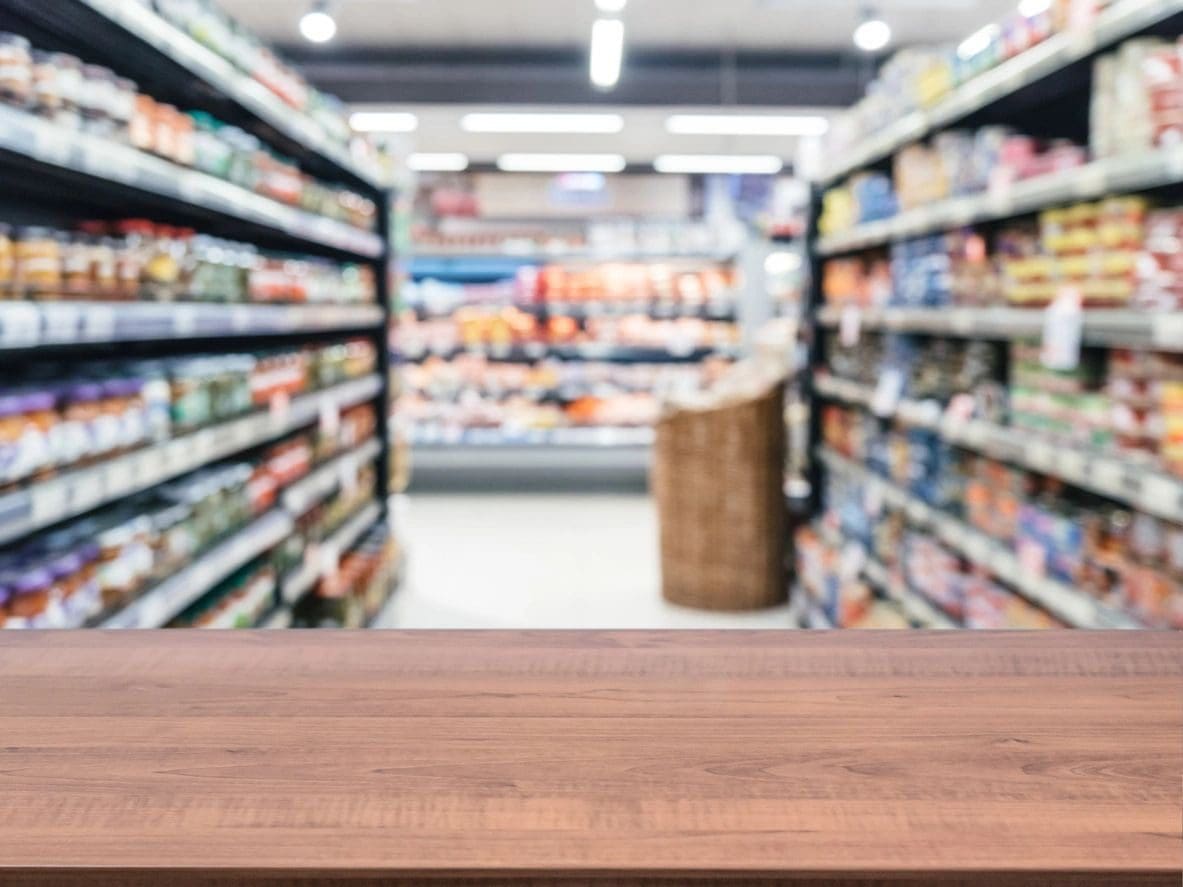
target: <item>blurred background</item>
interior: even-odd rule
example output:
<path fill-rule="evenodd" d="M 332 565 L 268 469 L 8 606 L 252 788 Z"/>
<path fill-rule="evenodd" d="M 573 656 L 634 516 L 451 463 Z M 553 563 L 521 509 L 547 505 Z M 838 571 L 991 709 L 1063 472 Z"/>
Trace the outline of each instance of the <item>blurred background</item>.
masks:
<path fill-rule="evenodd" d="M 1179 203 L 1183 173 L 1183 2 L 1170 0 L 743 0 L 727 3 L 658 0 L 135 0 L 0 0 L 0 350 L 0 623 L 6 627 L 795 628 L 1183 627 L 1183 265 Z"/>

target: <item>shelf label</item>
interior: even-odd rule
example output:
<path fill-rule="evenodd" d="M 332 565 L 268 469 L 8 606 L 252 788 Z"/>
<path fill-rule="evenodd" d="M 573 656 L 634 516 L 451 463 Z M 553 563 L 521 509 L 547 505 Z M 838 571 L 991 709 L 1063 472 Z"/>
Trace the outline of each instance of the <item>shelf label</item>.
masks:
<path fill-rule="evenodd" d="M 322 434 L 331 438 L 336 438 L 340 429 L 340 407 L 332 398 L 321 398 L 319 406 L 319 427 Z"/>
<path fill-rule="evenodd" d="M 1076 287 L 1065 286 L 1050 306 L 1045 310 L 1041 356 L 1042 364 L 1048 369 L 1060 371 L 1076 370 L 1080 360 L 1083 324 L 1082 295 Z"/>
<path fill-rule="evenodd" d="M 853 348 L 857 346 L 860 340 L 862 315 L 859 307 L 854 305 L 847 305 L 842 310 L 839 326 L 839 342 L 845 348 Z"/>
<path fill-rule="evenodd" d="M 897 409 L 906 381 L 903 371 L 897 367 L 889 367 L 881 375 L 871 403 L 871 410 L 880 417 L 887 417 L 893 414 Z"/>

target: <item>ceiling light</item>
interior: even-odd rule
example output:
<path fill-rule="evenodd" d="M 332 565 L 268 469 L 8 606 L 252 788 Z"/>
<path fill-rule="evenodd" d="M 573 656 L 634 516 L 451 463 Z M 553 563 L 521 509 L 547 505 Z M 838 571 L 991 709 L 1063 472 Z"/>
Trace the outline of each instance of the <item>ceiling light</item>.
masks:
<path fill-rule="evenodd" d="M 678 114 L 666 118 L 666 130 L 672 134 L 689 135 L 785 136 L 821 136 L 829 129 L 829 123 L 825 117 L 801 115 L 694 115 Z"/>
<path fill-rule="evenodd" d="M 391 112 L 359 111 L 351 114 L 350 119 L 350 125 L 356 131 L 361 132 L 384 133 L 406 133 L 415 131 L 418 127 L 419 121 L 415 114 L 407 112 Z"/>
<path fill-rule="evenodd" d="M 469 165 L 469 157 L 462 153 L 414 153 L 409 156 L 407 163 L 410 170 L 418 172 L 458 172 L 467 169 Z"/>
<path fill-rule="evenodd" d="M 624 127 L 624 118 L 618 114 L 596 113 L 472 113 L 462 116 L 461 126 L 466 132 L 481 133 L 545 133 L 612 134 L 621 132 Z"/>
<path fill-rule="evenodd" d="M 299 21 L 299 29 L 302 36 L 307 40 L 314 43 L 325 43 L 331 41 L 337 33 L 337 24 L 328 9 L 328 4 L 322 0 L 317 0 Z"/>
<path fill-rule="evenodd" d="M 499 169 L 506 172 L 590 172 L 615 173 L 623 171 L 627 165 L 625 156 L 617 154 L 541 154 L 509 153 L 501 156 L 496 163 Z"/>
<path fill-rule="evenodd" d="M 597 19 L 593 25 L 590 55 L 590 78 L 594 86 L 602 90 L 612 90 L 617 84 L 620 77 L 623 58 L 624 30 L 623 22 L 618 19 Z"/>
<path fill-rule="evenodd" d="M 654 168 L 661 173 L 694 174 L 738 174 L 771 175 L 781 172 L 784 165 L 780 158 L 772 155 L 661 155 L 654 160 Z"/>
<path fill-rule="evenodd" d="M 620 13 L 624 10 L 627 4 L 627 0 L 595 0 L 597 9 L 602 12 L 611 14 Z"/>
<path fill-rule="evenodd" d="M 864 10 L 860 21 L 853 34 L 853 42 L 856 47 L 865 52 L 876 52 L 885 48 L 891 42 L 892 34 L 890 26 L 869 7 Z"/>

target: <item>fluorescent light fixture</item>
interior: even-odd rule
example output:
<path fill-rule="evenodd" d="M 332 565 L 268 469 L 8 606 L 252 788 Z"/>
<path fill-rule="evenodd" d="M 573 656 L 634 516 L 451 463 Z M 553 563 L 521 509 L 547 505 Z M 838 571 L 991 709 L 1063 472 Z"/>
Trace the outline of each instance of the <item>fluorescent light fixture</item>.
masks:
<path fill-rule="evenodd" d="M 590 55 L 590 78 L 594 86 L 602 90 L 611 90 L 616 86 L 620 78 L 623 58 L 624 26 L 620 19 L 601 19 L 594 21 L 592 32 Z"/>
<path fill-rule="evenodd" d="M 314 2 L 310 9 L 301 18 L 299 22 L 299 29 L 302 36 L 311 43 L 325 43 L 331 41 L 337 33 L 337 24 L 328 10 L 327 3 L 320 0 L 320 2 Z"/>
<path fill-rule="evenodd" d="M 872 17 L 864 20 L 857 26 L 853 34 L 853 42 L 858 49 L 865 52 L 875 52 L 883 49 L 890 43 L 892 36 L 891 29 L 887 22 L 881 19 Z"/>
<path fill-rule="evenodd" d="M 771 175 L 781 172 L 784 165 L 780 158 L 772 155 L 661 155 L 654 160 L 654 168 L 660 173 L 683 174 L 738 174 Z"/>
<path fill-rule="evenodd" d="M 825 117 L 804 115 L 700 115 L 677 114 L 666 118 L 666 130 L 672 134 L 687 135 L 785 136 L 820 136 L 827 132 L 829 124 Z"/>
<path fill-rule="evenodd" d="M 600 113 L 472 113 L 462 116 L 460 124 L 465 131 L 474 133 L 587 134 L 613 134 L 621 132 L 624 127 L 624 119 L 620 114 Z"/>
<path fill-rule="evenodd" d="M 627 0 L 595 0 L 597 9 L 601 12 L 612 14 L 617 14 L 623 12 L 627 4 Z"/>
<path fill-rule="evenodd" d="M 350 125 L 355 131 L 362 132 L 385 133 L 407 133 L 415 131 L 418 127 L 419 121 L 415 114 L 407 112 L 393 112 L 359 111 L 351 114 L 350 119 Z"/>
<path fill-rule="evenodd" d="M 408 166 L 411 170 L 419 172 L 458 172 L 467 169 L 469 165 L 468 155 L 457 153 L 412 153 L 408 159 Z"/>
<path fill-rule="evenodd" d="M 998 24 L 990 24 L 976 31 L 962 41 L 957 48 L 957 55 L 963 60 L 970 59 L 987 49 L 991 42 L 1000 31 Z"/>
<path fill-rule="evenodd" d="M 1020 0 L 1018 7 L 1018 12 L 1026 18 L 1033 18 L 1042 14 L 1050 10 L 1052 4 L 1050 0 Z"/>
<path fill-rule="evenodd" d="M 626 169 L 627 161 L 623 155 L 615 154 L 544 154 L 510 153 L 501 156 L 497 162 L 498 169 L 507 172 L 555 172 L 559 173 L 582 172 L 617 173 Z"/>

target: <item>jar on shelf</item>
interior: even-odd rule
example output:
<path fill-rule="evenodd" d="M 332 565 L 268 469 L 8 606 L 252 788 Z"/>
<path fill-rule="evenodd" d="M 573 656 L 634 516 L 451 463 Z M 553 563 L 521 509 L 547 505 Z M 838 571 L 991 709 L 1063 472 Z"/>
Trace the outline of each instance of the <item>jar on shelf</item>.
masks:
<path fill-rule="evenodd" d="M 137 93 L 134 99 L 133 113 L 129 125 L 129 141 L 132 146 L 143 151 L 153 153 L 159 153 L 157 149 L 156 134 L 157 104 L 152 97 L 142 93 Z"/>
<path fill-rule="evenodd" d="M 57 613 L 53 593 L 53 584 L 51 574 L 45 569 L 35 568 L 22 570 L 11 587 L 12 595 L 8 605 L 9 621 L 30 628 L 48 628 L 55 627 Z"/>
<path fill-rule="evenodd" d="M 118 297 L 122 300 L 137 300 L 148 297 L 144 291 L 144 267 L 151 252 L 154 235 L 154 227 L 150 221 L 139 219 L 129 219 L 119 223 L 116 229 L 121 239 L 122 245 L 117 254 L 116 267 Z"/>
<path fill-rule="evenodd" d="M 150 234 L 144 241 L 144 253 L 145 259 L 141 274 L 144 298 L 154 301 L 169 302 L 177 300 L 181 283 L 182 259 L 184 248 L 181 229 L 176 229 L 166 226 L 155 226 L 145 230 L 145 235 Z"/>
<path fill-rule="evenodd" d="M 64 108 L 65 104 L 56 56 L 59 54 L 34 49 L 31 54 L 31 79 L 32 107 L 37 114 L 50 120 L 57 120 Z"/>
<path fill-rule="evenodd" d="M 193 125 L 193 165 L 196 169 L 219 178 L 229 179 L 234 151 L 221 134 L 222 125 L 209 114 L 202 112 L 191 112 L 189 116 Z"/>
<path fill-rule="evenodd" d="M 113 87 L 111 95 L 111 114 L 113 129 L 113 134 L 118 141 L 125 143 L 130 143 L 133 123 L 136 113 L 138 90 L 136 83 L 128 78 L 116 77 L 113 82 Z"/>
<path fill-rule="evenodd" d="M 26 227 L 17 230 L 14 248 L 15 264 L 14 268 L 17 291 L 33 299 L 50 298 L 60 293 L 62 282 L 62 246 L 60 234 L 52 229 L 41 227 Z"/>
<path fill-rule="evenodd" d="M 117 239 L 106 236 L 91 237 L 89 248 L 89 272 L 93 297 L 104 301 L 117 299 L 120 289 L 118 279 L 118 259 L 121 243 Z"/>
<path fill-rule="evenodd" d="M 61 418 L 57 410 L 57 396 L 51 389 L 26 391 L 21 398 L 21 405 L 26 422 L 26 444 L 30 454 L 29 468 L 34 477 L 41 479 L 47 477 L 60 462 L 61 430 Z"/>
<path fill-rule="evenodd" d="M 0 300 L 9 300 L 17 298 L 15 268 L 15 245 L 13 239 L 11 226 L 0 222 Z"/>
<path fill-rule="evenodd" d="M 83 77 L 81 60 L 75 56 L 65 53 L 52 53 L 52 61 L 56 71 L 57 87 L 60 98 L 60 105 L 54 118 L 58 124 L 73 129 L 80 129 L 83 100 Z"/>
<path fill-rule="evenodd" d="M 62 257 L 62 291 L 69 298 L 79 300 L 94 297 L 94 286 L 92 278 L 92 240 L 86 234 L 70 234 L 63 236 L 61 243 Z"/>
<path fill-rule="evenodd" d="M 80 108 L 83 128 L 97 135 L 110 136 L 114 130 L 112 111 L 115 101 L 114 97 L 116 76 L 113 71 L 100 65 L 84 64 L 82 68 L 82 81 L 80 93 Z"/>
<path fill-rule="evenodd" d="M 72 461 L 85 464 L 106 452 L 107 444 L 99 426 L 102 415 L 102 388 L 98 383 L 86 382 L 72 385 L 65 390 L 63 398 L 63 416 L 69 431 Z"/>
<path fill-rule="evenodd" d="M 99 548 L 97 575 L 100 599 L 104 609 L 111 608 L 124 604 L 138 591 L 138 586 L 133 552 L 131 548 L 135 540 L 135 530 L 130 521 L 118 519 L 99 533 L 95 541 Z"/>
<path fill-rule="evenodd" d="M 32 102 L 32 55 L 29 41 L 25 38 L 12 33 L 0 33 L 0 101 L 19 107 L 26 107 Z"/>

